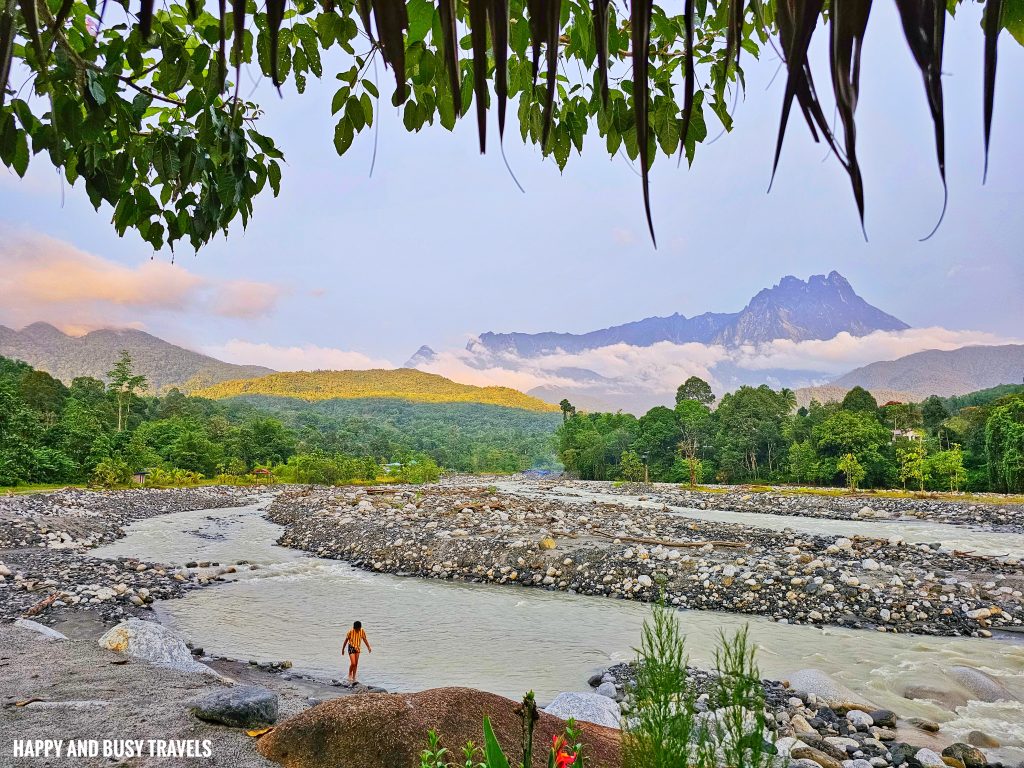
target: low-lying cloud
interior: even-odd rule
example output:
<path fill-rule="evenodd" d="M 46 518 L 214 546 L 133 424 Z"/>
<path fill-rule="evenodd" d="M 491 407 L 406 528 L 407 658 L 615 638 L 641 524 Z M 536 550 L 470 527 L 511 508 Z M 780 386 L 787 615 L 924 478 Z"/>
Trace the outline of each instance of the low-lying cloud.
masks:
<path fill-rule="evenodd" d="M 109 326 L 144 327 L 146 319 L 160 313 L 190 311 L 232 318 L 252 319 L 270 314 L 285 291 L 279 286 L 258 281 L 217 279 L 198 275 L 177 264 L 151 258 L 129 266 L 79 249 L 67 242 L 36 233 L 1 227 L 0 232 L 0 323 L 17 327 L 39 320 L 46 320 L 71 333 Z"/>
<path fill-rule="evenodd" d="M 359 352 L 312 345 L 280 346 L 234 339 L 225 344 L 204 347 L 203 352 L 222 360 L 240 364 L 261 365 L 281 371 L 318 370 L 365 370 L 377 368 L 392 368 L 397 367 L 388 360 L 371 357 Z"/>

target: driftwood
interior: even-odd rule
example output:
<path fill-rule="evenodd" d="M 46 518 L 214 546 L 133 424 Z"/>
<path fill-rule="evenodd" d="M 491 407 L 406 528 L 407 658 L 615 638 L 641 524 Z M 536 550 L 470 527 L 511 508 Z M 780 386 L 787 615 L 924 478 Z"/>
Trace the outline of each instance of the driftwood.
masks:
<path fill-rule="evenodd" d="M 709 546 L 720 548 L 749 549 L 749 544 L 743 542 L 725 541 L 690 541 L 686 542 L 655 539 L 649 538 L 610 534 L 595 528 L 594 533 L 605 538 L 617 539 L 621 541 L 673 548 L 698 548 Z"/>
<path fill-rule="evenodd" d="M 27 618 L 39 615 L 52 605 L 61 595 L 62 593 L 58 592 L 54 592 L 44 599 L 32 606 L 25 612 L 24 617 Z"/>

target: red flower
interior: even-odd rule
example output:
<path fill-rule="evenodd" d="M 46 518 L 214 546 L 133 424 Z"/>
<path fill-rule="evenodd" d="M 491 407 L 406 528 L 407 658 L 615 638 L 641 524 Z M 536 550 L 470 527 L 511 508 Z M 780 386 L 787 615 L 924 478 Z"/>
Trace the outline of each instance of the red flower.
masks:
<path fill-rule="evenodd" d="M 576 760 L 576 755 L 569 752 L 563 749 L 556 754 L 555 761 L 556 768 L 566 768 L 573 766 Z"/>

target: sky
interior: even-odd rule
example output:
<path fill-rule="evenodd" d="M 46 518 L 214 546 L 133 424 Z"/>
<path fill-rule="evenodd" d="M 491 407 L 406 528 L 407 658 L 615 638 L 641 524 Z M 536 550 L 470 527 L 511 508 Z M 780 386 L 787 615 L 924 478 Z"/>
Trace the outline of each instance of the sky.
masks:
<path fill-rule="evenodd" d="M 866 188 L 868 241 L 862 236 L 847 176 L 794 113 L 774 188 L 767 194 L 784 80 L 773 51 L 745 62 L 748 87 L 735 112 L 736 129 L 699 151 L 691 170 L 661 158 L 651 174 L 657 249 L 647 235 L 637 171 L 623 157 L 609 158 L 595 130 L 564 172 L 519 141 L 516 124 L 508 133 L 506 155 L 526 193 L 514 186 L 496 149 L 480 157 L 472 115 L 450 134 L 438 125 L 408 135 L 395 108 L 381 113 L 375 170 L 369 176 L 373 136 L 364 132 L 344 158 L 334 154 L 330 100 L 336 83 L 328 67 L 324 81 L 280 99 L 263 83 L 256 89 L 267 110 L 263 130 L 275 138 L 287 157 L 281 197 L 260 196 L 247 231 L 237 227 L 196 254 L 187 248 L 156 254 L 132 232 L 120 239 L 111 227 L 109 207 L 94 213 L 81 185 L 68 189 L 42 157 L 35 157 L 26 180 L 0 170 L 0 323 L 16 327 L 41 319 L 78 333 L 99 326 L 132 326 L 236 362 L 262 363 L 275 368 L 354 367 L 400 364 L 424 343 L 438 350 L 460 350 L 469 338 L 485 331 L 586 331 L 649 316 L 739 310 L 756 292 L 790 273 L 802 278 L 838 269 L 866 300 L 921 330 L 901 348 L 879 345 L 833 365 L 837 372 L 871 354 L 897 355 L 931 346 L 934 339 L 995 342 L 1024 336 L 1024 143 L 1024 107 L 1017 84 L 1024 79 L 1024 48 L 1002 35 L 989 177 L 982 186 L 981 50 L 980 6 L 966 4 L 948 26 L 944 71 L 949 208 L 935 237 L 919 243 L 938 219 L 942 199 L 924 90 L 890 3 L 878 3 L 867 33 L 857 120 L 859 147 Z M 813 58 L 819 89 L 827 89 L 826 36 L 819 29 Z"/>

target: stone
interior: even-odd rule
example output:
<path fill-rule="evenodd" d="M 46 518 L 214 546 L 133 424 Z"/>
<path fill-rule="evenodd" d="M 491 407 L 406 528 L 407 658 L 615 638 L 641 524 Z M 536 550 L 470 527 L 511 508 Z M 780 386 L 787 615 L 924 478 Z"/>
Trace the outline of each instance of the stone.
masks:
<path fill-rule="evenodd" d="M 929 748 L 924 748 L 917 751 L 914 756 L 916 760 L 922 768 L 946 768 L 946 764 L 940 755 Z"/>
<path fill-rule="evenodd" d="M 1018 699 L 998 681 L 982 671 L 966 666 L 952 666 L 949 671 L 951 675 L 962 686 L 973 695 L 974 699 L 982 702 L 1011 701 Z"/>
<path fill-rule="evenodd" d="M 190 709 L 191 713 L 201 720 L 237 728 L 259 728 L 269 726 L 276 722 L 278 715 L 278 694 L 260 686 L 234 686 L 206 694 L 195 701 Z"/>
<path fill-rule="evenodd" d="M 933 701 L 942 705 L 947 709 L 952 710 L 967 704 L 969 698 L 963 691 L 942 689 L 924 685 L 913 684 L 906 686 L 903 692 L 904 698 L 915 700 L 923 699 Z"/>
<path fill-rule="evenodd" d="M 516 745 L 521 744 L 522 724 L 516 711 L 520 703 L 497 695 L 464 688 L 441 688 L 410 694 L 359 694 L 325 701 L 283 721 L 256 742 L 256 749 L 263 756 L 289 768 L 342 768 L 346 766 L 387 766 L 391 768 L 420 768 L 420 756 L 431 728 L 440 734 L 441 744 L 454 754 L 468 741 L 481 742 L 481 724 L 484 716 L 488 716 L 498 741 L 515 756 Z M 618 731 L 584 722 L 580 724 L 585 753 L 592 768 L 619 768 L 621 761 Z M 534 731 L 534 766 L 546 765 L 547 757 L 545 747 L 566 728 L 563 719 L 541 712 Z"/>
<path fill-rule="evenodd" d="M 576 720 L 593 723 L 611 728 L 618 728 L 621 717 L 621 712 L 617 703 L 607 696 L 588 692 L 564 692 L 558 694 L 554 699 L 543 711 L 565 720 L 572 718 Z"/>
<path fill-rule="evenodd" d="M 942 757 L 949 757 L 957 760 L 967 768 L 984 768 L 988 762 L 984 754 L 975 746 L 961 742 L 957 742 L 945 748 L 942 752 Z"/>
<path fill-rule="evenodd" d="M 109 650 L 145 660 L 152 663 L 186 672 L 192 672 L 217 676 L 216 672 L 195 660 L 183 639 L 169 629 L 159 624 L 131 618 L 108 630 L 98 641 L 100 646 Z"/>
<path fill-rule="evenodd" d="M 867 712 L 879 708 L 843 685 L 821 670 L 809 668 L 800 670 L 789 676 L 789 683 L 791 688 L 814 694 L 825 701 L 830 708 L 841 710 L 859 709 Z"/>
<path fill-rule="evenodd" d="M 897 719 L 895 713 L 889 710 L 882 709 L 872 711 L 868 713 L 875 725 L 885 728 L 895 728 Z"/>
<path fill-rule="evenodd" d="M 553 550 L 557 547 L 557 543 L 554 539 L 549 537 L 545 537 L 539 541 L 538 545 L 540 549 L 545 550 Z"/>
<path fill-rule="evenodd" d="M 935 733 L 940 730 L 939 724 L 924 718 L 916 717 L 910 717 L 906 722 L 915 727 L 926 732 Z"/>
<path fill-rule="evenodd" d="M 599 672 L 592 675 L 588 678 L 588 684 L 592 687 L 597 688 L 604 680 L 604 673 Z"/>
<path fill-rule="evenodd" d="M 993 737 L 979 730 L 974 730 L 969 732 L 966 738 L 967 743 L 974 746 L 992 749 L 997 748 L 1001 746 L 1001 742 Z"/>
<path fill-rule="evenodd" d="M 61 641 L 69 639 L 65 635 L 52 628 L 29 619 L 19 618 L 14 622 L 14 626 L 37 633 L 49 639 Z"/>
<path fill-rule="evenodd" d="M 846 715 L 847 720 L 854 726 L 859 729 L 864 729 L 868 728 L 874 724 L 873 718 L 868 714 L 859 710 L 849 710 Z"/>
<path fill-rule="evenodd" d="M 614 683 L 605 681 L 600 683 L 597 687 L 596 694 L 612 699 L 616 698 L 618 694 L 616 687 Z"/>
<path fill-rule="evenodd" d="M 796 745 L 790 752 L 791 757 L 799 760 L 803 759 L 808 760 L 822 768 L 843 768 L 842 762 L 820 751 L 805 745 Z"/>

